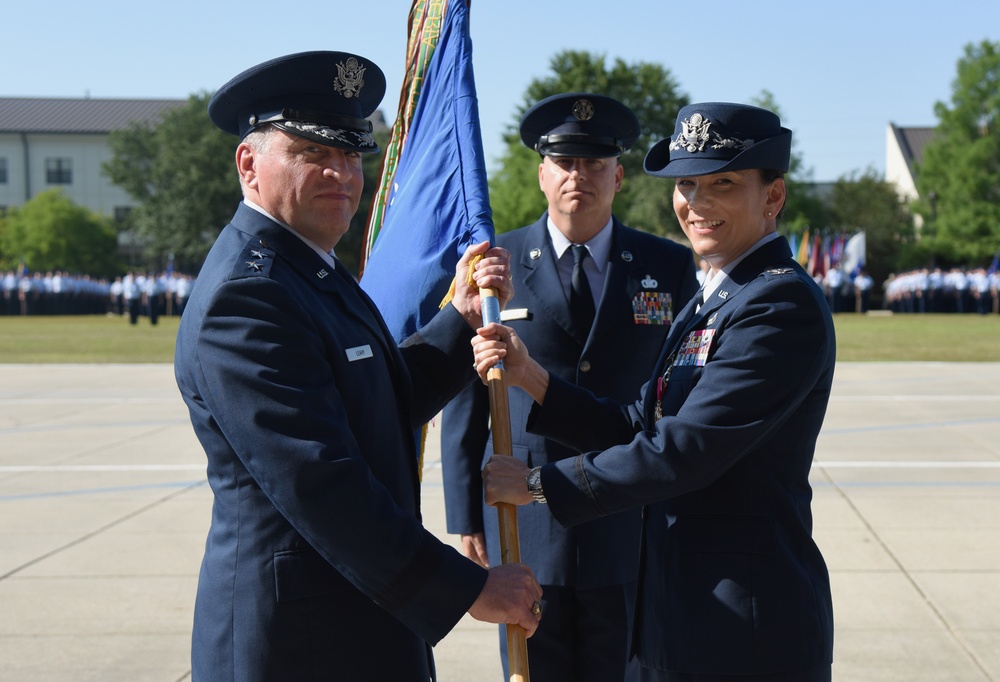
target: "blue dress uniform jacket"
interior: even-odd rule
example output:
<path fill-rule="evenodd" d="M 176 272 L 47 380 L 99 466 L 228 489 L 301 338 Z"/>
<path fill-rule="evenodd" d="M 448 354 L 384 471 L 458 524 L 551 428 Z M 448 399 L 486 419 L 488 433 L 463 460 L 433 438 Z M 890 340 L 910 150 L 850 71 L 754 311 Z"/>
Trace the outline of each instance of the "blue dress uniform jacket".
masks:
<path fill-rule="evenodd" d="M 628 228 L 615 219 L 604 289 L 589 337 L 583 344 L 575 338 L 568 302 L 558 275 L 545 213 L 536 224 L 496 236 L 498 244 L 509 250 L 516 292 L 505 308 L 512 318 L 505 320 L 524 339 L 534 358 L 554 374 L 602 395 L 630 401 L 647 377 L 670 328 L 669 323 L 637 324 L 634 304 L 641 310 L 637 297 L 657 296 L 663 313 L 677 313 L 697 289 L 692 252 L 685 246 Z M 636 579 L 639 544 L 639 509 L 603 518 L 569 529 L 556 522 L 544 505 L 534 504 L 517 509 L 521 560 L 531 567 L 541 585 L 574 586 L 583 589 L 625 584 Z M 481 467 L 493 451 L 489 428 L 489 389 L 476 381 L 446 407 L 442 419 L 442 453 L 448 532 L 455 533 L 485 532 L 490 560 L 499 562 L 500 554 L 496 509 L 483 504 Z M 533 467 L 577 455 L 577 451 L 522 429 L 533 401 L 522 389 L 512 388 L 509 392 L 513 455 Z"/>
<path fill-rule="evenodd" d="M 808 481 L 815 445 L 827 407 L 835 365 L 835 338 L 831 315 L 821 290 L 792 258 L 786 240 L 778 238 L 748 255 L 695 315 L 692 303 L 677 318 L 652 376 L 634 405 L 626 407 L 598 399 L 554 374 L 543 405 L 533 408 L 528 429 L 566 443 L 586 454 L 542 468 L 541 480 L 552 514 L 568 527 L 644 503 L 643 545 L 633 647 L 644 667 L 665 671 L 722 675 L 763 675 L 825 668 L 827 679 L 832 658 L 833 620 L 828 570 L 812 538 L 811 489 Z M 668 363 L 672 368 L 662 393 L 662 418 L 655 417 L 659 381 Z"/>
<path fill-rule="evenodd" d="M 398 349 L 371 303 L 342 267 L 334 269 L 294 234 L 242 203 L 231 223 L 222 231 L 197 280 L 178 333 L 175 376 L 208 459 L 208 479 L 216 498 L 198 586 L 193 635 L 193 679 L 197 681 L 429 680 L 432 666 L 427 643 L 436 643 L 459 621 L 484 586 L 487 572 L 432 536 L 420 523 L 418 465 L 413 433 L 472 377 L 469 344 L 472 332 L 451 305 Z"/>

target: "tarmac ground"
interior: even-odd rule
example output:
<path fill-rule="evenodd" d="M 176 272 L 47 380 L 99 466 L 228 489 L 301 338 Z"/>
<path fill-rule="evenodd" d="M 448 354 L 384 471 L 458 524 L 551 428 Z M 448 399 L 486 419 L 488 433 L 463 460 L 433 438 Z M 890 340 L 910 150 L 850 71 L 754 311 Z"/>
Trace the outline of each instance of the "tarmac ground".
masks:
<path fill-rule="evenodd" d="M 190 636 L 195 587 L 212 502 L 202 453 L 175 385 L 171 365 L 0 365 L 0 680 L 16 682 L 174 682 L 190 680 Z M 1000 682 L 1000 363 L 840 363 L 813 470 L 815 535 L 831 569 L 836 623 L 834 678 L 837 682 Z M 501 681 L 496 628 L 467 617 L 435 649 L 440 682 Z M 425 525 L 441 537 L 455 543 L 445 532 L 437 422 L 428 437 L 423 497 Z"/>

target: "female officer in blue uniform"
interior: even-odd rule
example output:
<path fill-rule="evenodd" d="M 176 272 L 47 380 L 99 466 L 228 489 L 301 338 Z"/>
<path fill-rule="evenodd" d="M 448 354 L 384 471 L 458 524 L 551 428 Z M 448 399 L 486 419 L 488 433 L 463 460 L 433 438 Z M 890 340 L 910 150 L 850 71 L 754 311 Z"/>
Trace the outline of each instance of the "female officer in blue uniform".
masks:
<path fill-rule="evenodd" d="M 506 252 L 473 245 L 458 264 L 456 299 L 400 349 L 393 342 L 377 310 L 332 253 L 358 207 L 362 186 L 361 153 L 378 152 L 367 119 L 381 100 L 385 81 L 377 66 L 360 56 L 336 52 L 309 52 L 279 58 L 247 70 L 222 87 L 209 102 L 209 117 L 222 129 L 240 136 L 235 160 L 245 198 L 211 250 L 195 284 L 178 332 L 175 363 L 177 382 L 208 460 L 208 479 L 214 494 L 212 518 L 198 585 L 192 647 L 193 681 L 426 680 L 434 678 L 430 649 L 467 613 L 480 620 L 521 624 L 530 635 L 536 628 L 541 590 L 525 565 L 485 570 L 435 538 L 420 524 L 418 464 L 412 433 L 474 376 L 469 366 L 469 340 L 481 320 L 477 291 L 465 283 L 470 254 L 486 254 L 474 274 L 478 286 L 497 287 L 502 302 L 512 295 Z"/>
<path fill-rule="evenodd" d="M 675 179 L 674 210 L 695 251 L 712 265 L 704 287 L 675 320 L 650 379 L 632 406 L 599 399 L 532 361 L 514 331 L 494 324 L 475 343 L 480 374 L 502 356 L 509 384 L 523 387 L 536 401 L 528 418 L 528 430 L 563 442 L 584 454 L 531 469 L 512 457 L 493 457 L 484 471 L 487 503 L 546 501 L 556 520 L 569 526 L 636 506 L 643 506 L 643 538 L 632 650 L 640 663 L 640 680 L 664 682 L 719 682 L 746 679 L 762 682 L 829 682 L 834 636 L 828 569 L 812 537 L 810 467 L 831 390 L 835 359 L 834 327 L 822 291 L 793 259 L 787 242 L 775 228 L 785 201 L 791 134 L 770 111 L 738 104 L 704 102 L 680 110 L 673 136 L 654 145 L 644 161 L 647 174 Z"/>

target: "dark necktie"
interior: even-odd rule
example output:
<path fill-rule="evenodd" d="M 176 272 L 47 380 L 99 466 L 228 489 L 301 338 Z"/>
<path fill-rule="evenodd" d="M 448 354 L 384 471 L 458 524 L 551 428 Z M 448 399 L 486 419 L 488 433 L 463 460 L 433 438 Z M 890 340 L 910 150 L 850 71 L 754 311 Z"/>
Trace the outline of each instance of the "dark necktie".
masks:
<path fill-rule="evenodd" d="M 571 245 L 574 263 L 571 282 L 570 305 L 570 310 L 575 324 L 582 337 L 588 336 L 595 316 L 595 308 L 594 301 L 583 266 L 583 261 L 590 254 L 584 245 Z"/>
<path fill-rule="evenodd" d="M 695 312 L 697 312 L 704 303 L 704 292 L 703 288 L 700 288 L 697 293 L 695 297 Z"/>

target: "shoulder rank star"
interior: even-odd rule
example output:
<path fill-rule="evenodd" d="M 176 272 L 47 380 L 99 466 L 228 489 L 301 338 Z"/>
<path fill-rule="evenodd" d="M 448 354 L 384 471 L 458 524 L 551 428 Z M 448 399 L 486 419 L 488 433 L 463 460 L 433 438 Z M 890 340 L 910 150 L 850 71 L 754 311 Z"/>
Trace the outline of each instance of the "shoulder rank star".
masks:
<path fill-rule="evenodd" d="M 258 261 L 246 261 L 248 268 L 255 271 L 261 271 L 261 266 Z"/>
<path fill-rule="evenodd" d="M 261 252 L 262 251 L 255 250 L 251 250 L 251 256 L 258 259 L 262 259 L 266 258 L 266 255 Z"/>

